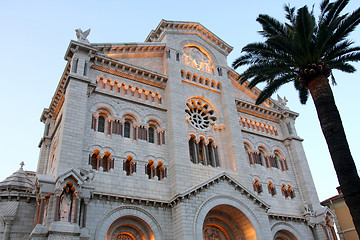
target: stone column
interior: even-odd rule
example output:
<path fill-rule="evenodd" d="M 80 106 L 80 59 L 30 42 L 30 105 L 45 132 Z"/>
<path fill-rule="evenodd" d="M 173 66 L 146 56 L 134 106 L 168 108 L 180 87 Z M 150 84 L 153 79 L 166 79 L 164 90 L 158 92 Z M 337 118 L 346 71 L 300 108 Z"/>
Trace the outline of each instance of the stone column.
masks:
<path fill-rule="evenodd" d="M 40 207 L 40 209 L 38 219 L 39 219 L 38 223 L 42 225 L 44 221 L 44 213 L 45 197 L 43 196 L 41 196 Z"/>
<path fill-rule="evenodd" d="M 80 202 L 79 199 L 79 197 L 75 197 L 73 201 L 74 201 L 74 206 L 75 204 L 74 211 L 73 223 L 77 223 L 78 217 L 77 219 L 78 213 L 78 208 L 79 210 L 78 206 Z"/>
<path fill-rule="evenodd" d="M 3 240 L 9 240 L 10 238 L 10 232 L 11 226 L 13 222 L 12 220 L 4 220 L 5 224 L 5 226 L 3 236 Z"/>
<path fill-rule="evenodd" d="M 210 161 L 207 147 L 209 143 L 209 141 L 205 140 L 203 142 L 204 160 L 204 165 L 209 165 L 209 163 Z"/>
<path fill-rule="evenodd" d="M 83 211 L 82 220 L 82 228 L 85 228 L 86 226 L 87 209 L 87 208 L 89 201 L 89 199 L 84 199 Z"/>
<path fill-rule="evenodd" d="M 54 221 L 59 221 L 59 209 L 60 211 L 59 207 L 60 208 L 59 204 L 60 206 L 60 196 L 58 195 L 56 195 L 55 206 Z"/>

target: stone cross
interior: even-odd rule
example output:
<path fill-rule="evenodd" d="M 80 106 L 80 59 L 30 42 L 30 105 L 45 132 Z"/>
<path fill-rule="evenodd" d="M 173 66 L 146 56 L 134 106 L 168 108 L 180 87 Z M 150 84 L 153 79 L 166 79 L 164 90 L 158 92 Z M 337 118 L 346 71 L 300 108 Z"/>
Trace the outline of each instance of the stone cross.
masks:
<path fill-rule="evenodd" d="M 23 169 L 23 167 L 25 164 L 23 161 L 20 163 L 21 169 Z"/>

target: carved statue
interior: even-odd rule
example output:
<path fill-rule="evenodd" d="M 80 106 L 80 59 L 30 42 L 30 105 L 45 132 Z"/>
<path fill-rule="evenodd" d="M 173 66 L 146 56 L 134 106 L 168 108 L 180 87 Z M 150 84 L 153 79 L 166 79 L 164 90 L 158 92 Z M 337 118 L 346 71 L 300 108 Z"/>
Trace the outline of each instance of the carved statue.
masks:
<path fill-rule="evenodd" d="M 75 30 L 77 38 L 79 42 L 90 43 L 87 38 L 91 30 L 92 29 L 89 29 L 84 32 L 80 29 L 82 28 L 77 29 Z"/>
<path fill-rule="evenodd" d="M 308 202 L 304 202 L 303 206 L 304 210 L 304 214 L 307 215 L 308 214 L 312 214 L 312 211 L 310 207 L 307 203 Z"/>
<path fill-rule="evenodd" d="M 282 106 L 286 106 L 288 101 L 285 96 L 284 96 L 283 100 L 278 94 L 277 97 L 279 102 Z"/>
<path fill-rule="evenodd" d="M 68 222 L 72 221 L 71 220 L 72 204 L 73 200 L 72 192 L 70 191 L 70 187 L 67 185 L 63 191 L 63 192 L 60 197 L 60 213 L 59 211 L 60 217 L 60 221 Z"/>

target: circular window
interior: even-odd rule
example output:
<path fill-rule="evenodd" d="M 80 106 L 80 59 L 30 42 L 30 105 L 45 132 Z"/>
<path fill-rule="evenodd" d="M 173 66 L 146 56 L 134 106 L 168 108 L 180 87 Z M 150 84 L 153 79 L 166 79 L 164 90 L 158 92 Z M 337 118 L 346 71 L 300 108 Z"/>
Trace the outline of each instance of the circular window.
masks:
<path fill-rule="evenodd" d="M 190 102 L 186 103 L 188 108 L 184 111 L 187 113 L 189 123 L 194 127 L 198 129 L 202 129 L 202 130 L 206 129 L 218 119 L 214 116 L 214 110 L 210 108 L 209 104 L 199 99 L 198 100 L 192 99 Z"/>

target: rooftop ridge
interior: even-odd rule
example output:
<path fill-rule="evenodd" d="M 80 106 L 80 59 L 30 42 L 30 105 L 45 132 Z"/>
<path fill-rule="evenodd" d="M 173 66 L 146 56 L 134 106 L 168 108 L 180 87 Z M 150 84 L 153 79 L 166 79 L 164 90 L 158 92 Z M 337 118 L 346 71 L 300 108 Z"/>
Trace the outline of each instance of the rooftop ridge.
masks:
<path fill-rule="evenodd" d="M 174 31 L 188 33 L 194 33 L 198 35 L 208 42 L 222 50 L 226 55 L 230 53 L 234 48 L 228 44 L 205 27 L 197 22 L 175 21 L 170 21 L 162 19 L 156 29 L 151 31 L 145 40 L 145 42 L 154 42 L 159 41 L 162 34 L 166 31 Z"/>

